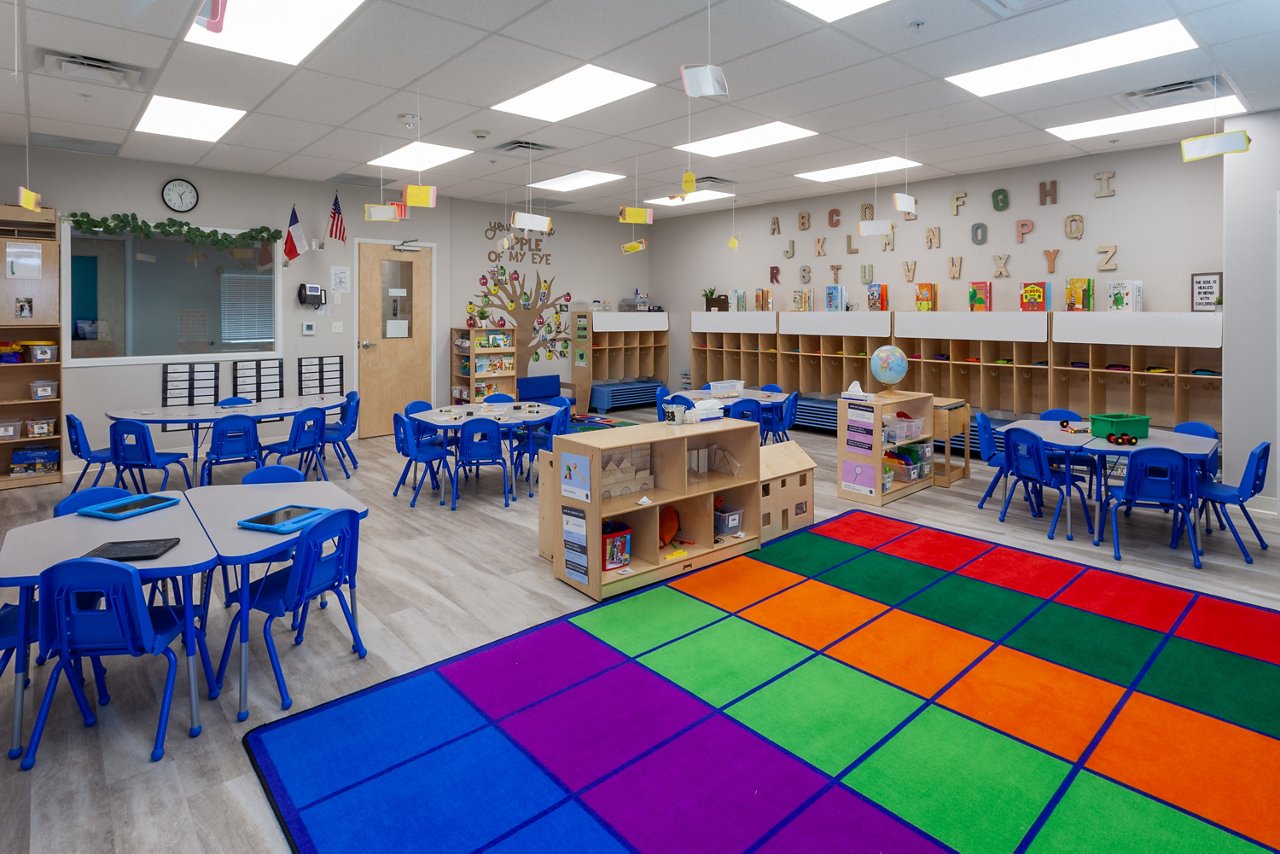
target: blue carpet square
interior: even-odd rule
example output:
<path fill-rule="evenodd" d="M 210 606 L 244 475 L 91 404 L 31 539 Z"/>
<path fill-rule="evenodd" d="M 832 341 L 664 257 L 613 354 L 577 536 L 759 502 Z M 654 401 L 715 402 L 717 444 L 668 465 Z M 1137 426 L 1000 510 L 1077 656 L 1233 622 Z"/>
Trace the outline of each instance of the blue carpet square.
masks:
<path fill-rule="evenodd" d="M 605 854 L 628 851 L 601 824 L 576 802 L 568 802 L 535 821 L 488 850 L 505 854 L 516 854 L 520 852 L 556 852 L 560 854 Z"/>

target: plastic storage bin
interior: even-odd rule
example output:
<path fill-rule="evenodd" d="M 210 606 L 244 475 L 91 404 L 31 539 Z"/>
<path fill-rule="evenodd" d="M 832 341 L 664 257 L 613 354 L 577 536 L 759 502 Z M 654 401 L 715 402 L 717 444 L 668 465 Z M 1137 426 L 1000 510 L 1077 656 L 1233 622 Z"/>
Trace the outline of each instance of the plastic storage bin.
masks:
<path fill-rule="evenodd" d="M 630 560 L 632 527 L 622 522 L 614 521 L 605 521 L 602 526 L 603 539 L 604 570 L 614 570 L 629 566 Z"/>
<path fill-rule="evenodd" d="M 54 399 L 58 397 L 59 382 L 51 380 L 37 380 L 30 383 L 31 396 L 33 400 Z"/>
<path fill-rule="evenodd" d="M 15 449 L 12 453 L 10 467 L 10 474 L 19 476 L 36 475 L 56 472 L 59 466 L 60 458 L 60 450 L 52 447 L 28 447 Z"/>
<path fill-rule="evenodd" d="M 741 508 L 727 506 L 714 511 L 714 533 L 718 536 L 733 536 L 742 530 L 743 512 Z"/>
<path fill-rule="evenodd" d="M 888 444 L 895 444 L 918 439 L 924 434 L 924 419 L 918 419 L 890 417 L 884 428 L 883 441 Z"/>
<path fill-rule="evenodd" d="M 744 388 L 744 382 L 741 380 L 725 380 L 721 381 L 715 381 L 710 383 L 710 394 L 714 397 L 732 398 L 740 396 Z"/>
<path fill-rule="evenodd" d="M 0 422 L 0 439 L 12 439 L 20 437 L 22 424 L 21 420 L 4 420 Z"/>
<path fill-rule="evenodd" d="M 885 464 L 892 472 L 894 481 L 910 483 L 918 481 L 929 473 L 927 469 L 929 463 L 918 463 L 910 464 L 895 460 L 886 460 Z"/>
<path fill-rule="evenodd" d="M 58 361 L 58 346 L 50 344 L 25 344 L 24 349 L 25 361 L 34 363 L 49 362 L 54 362 Z"/>
<path fill-rule="evenodd" d="M 1123 413 L 1089 415 L 1091 435 L 1102 438 L 1112 434 L 1125 434 L 1138 439 L 1147 438 L 1149 434 L 1150 417 Z"/>
<path fill-rule="evenodd" d="M 33 438 L 46 437 L 52 437 L 56 432 L 56 428 L 57 420 L 50 418 L 39 418 L 26 420 L 26 435 Z"/>

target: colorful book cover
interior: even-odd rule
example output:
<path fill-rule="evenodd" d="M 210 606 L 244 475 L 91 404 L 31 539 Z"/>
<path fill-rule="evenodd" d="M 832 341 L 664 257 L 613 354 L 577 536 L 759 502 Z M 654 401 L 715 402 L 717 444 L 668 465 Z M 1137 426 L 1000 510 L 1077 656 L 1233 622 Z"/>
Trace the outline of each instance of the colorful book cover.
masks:
<path fill-rule="evenodd" d="M 915 307 L 917 311 L 937 311 L 937 287 L 936 283 L 929 283 L 917 283 L 915 287 Z"/>
<path fill-rule="evenodd" d="M 1019 296 L 1019 307 L 1021 311 L 1046 312 L 1048 303 L 1050 290 L 1049 282 L 1025 282 L 1021 284 Z"/>
<path fill-rule="evenodd" d="M 1123 311 L 1136 312 L 1142 310 L 1142 298 L 1143 282 L 1139 280 L 1124 280 L 1107 283 L 1108 303 L 1108 311 Z"/>
<path fill-rule="evenodd" d="M 838 311 L 844 311 L 847 300 L 845 286 L 837 285 L 831 285 L 826 287 L 825 300 L 825 308 L 827 312 Z"/>
<path fill-rule="evenodd" d="M 992 311 L 992 282 L 988 281 L 970 282 L 969 291 L 969 310 L 973 312 L 987 312 Z"/>
<path fill-rule="evenodd" d="M 1086 312 L 1094 310 L 1094 281 L 1090 278 L 1072 278 L 1067 280 L 1065 300 L 1066 310 L 1070 312 Z"/>
<path fill-rule="evenodd" d="M 887 284 L 876 283 L 867 285 L 868 310 L 872 311 L 887 311 L 889 305 Z"/>

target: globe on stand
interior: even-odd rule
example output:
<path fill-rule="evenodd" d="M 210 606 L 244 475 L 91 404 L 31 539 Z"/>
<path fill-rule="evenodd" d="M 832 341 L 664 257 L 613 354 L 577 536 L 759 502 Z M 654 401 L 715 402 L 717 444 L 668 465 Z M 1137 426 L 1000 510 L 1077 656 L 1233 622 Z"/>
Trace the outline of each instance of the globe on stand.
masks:
<path fill-rule="evenodd" d="M 879 382 L 886 386 L 894 386 L 905 378 L 909 365 L 906 355 L 900 348 L 890 345 L 878 347 L 870 356 L 870 370 L 873 377 Z"/>

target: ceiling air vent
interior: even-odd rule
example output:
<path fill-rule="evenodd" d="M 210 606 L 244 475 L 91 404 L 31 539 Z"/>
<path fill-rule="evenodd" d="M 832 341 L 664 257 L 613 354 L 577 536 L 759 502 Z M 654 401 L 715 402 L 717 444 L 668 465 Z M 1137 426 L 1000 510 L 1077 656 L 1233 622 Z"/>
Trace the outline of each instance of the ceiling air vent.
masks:
<path fill-rule="evenodd" d="M 713 176 L 703 176 L 696 179 L 697 185 L 720 186 L 733 186 L 733 181 Z"/>
<path fill-rule="evenodd" d="M 1011 18 L 1063 2 L 1063 0 L 974 0 L 978 5 L 986 9 L 1002 19 Z"/>
<path fill-rule="evenodd" d="M 378 177 L 361 175 L 350 173 L 340 173 L 329 180 L 329 183 L 335 183 L 363 187 L 379 188 L 390 182 L 381 180 Z"/>
<path fill-rule="evenodd" d="M 61 53 L 54 51 L 44 51 L 42 59 L 43 70 L 46 74 L 57 77 L 123 88 L 136 88 L 143 75 L 143 69 L 138 67 L 87 56 Z"/>
<path fill-rule="evenodd" d="M 500 152 L 544 152 L 556 150 L 555 147 L 525 140 L 512 140 L 496 145 L 492 150 Z"/>
<path fill-rule="evenodd" d="M 1114 97 L 1120 104 L 1130 110 L 1139 111 L 1180 105 L 1235 94 L 1231 86 L 1224 81 L 1213 76 L 1163 85 L 1146 89 L 1124 93 Z"/>
<path fill-rule="evenodd" d="M 113 156 L 117 154 L 120 148 L 120 144 L 111 142 L 75 138 L 51 134 L 32 132 L 30 136 L 30 145 L 35 148 L 78 152 L 98 155 Z"/>
<path fill-rule="evenodd" d="M 564 199 L 556 199 L 544 197 L 534 197 L 530 203 L 533 210 L 558 208 L 566 205 L 573 204 L 572 200 Z"/>

